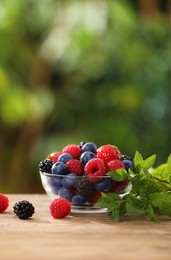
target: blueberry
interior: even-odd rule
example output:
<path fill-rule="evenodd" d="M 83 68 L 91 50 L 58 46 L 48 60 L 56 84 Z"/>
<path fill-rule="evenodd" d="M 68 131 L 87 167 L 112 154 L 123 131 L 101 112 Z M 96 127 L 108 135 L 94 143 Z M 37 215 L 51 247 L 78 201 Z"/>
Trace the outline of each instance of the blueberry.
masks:
<path fill-rule="evenodd" d="M 128 169 L 133 167 L 134 164 L 132 160 L 124 159 L 123 158 L 122 162 L 126 168 L 128 171 Z"/>
<path fill-rule="evenodd" d="M 96 156 L 93 152 L 87 151 L 85 153 L 84 151 L 81 155 L 80 160 L 83 165 L 86 165 L 87 162 L 93 158 L 96 158 Z"/>
<path fill-rule="evenodd" d="M 66 163 L 70 160 L 74 158 L 68 153 L 64 153 L 60 155 L 58 159 L 58 162 L 61 162 Z"/>
<path fill-rule="evenodd" d="M 59 189 L 62 185 L 61 184 L 62 178 L 60 177 L 49 177 L 48 182 L 49 185 L 53 187 L 55 187 Z"/>
<path fill-rule="evenodd" d="M 104 178 L 104 179 L 96 183 L 95 184 L 95 189 L 98 191 L 104 191 L 110 189 L 112 185 L 110 178 Z"/>
<path fill-rule="evenodd" d="M 67 166 L 62 162 L 57 162 L 55 163 L 54 163 L 51 170 L 52 172 L 52 174 L 63 175 L 67 174 Z"/>
<path fill-rule="evenodd" d="M 69 173 L 71 174 L 67 174 L 62 180 L 62 186 L 65 188 L 73 188 L 77 181 L 77 175 L 74 173 Z"/>
<path fill-rule="evenodd" d="M 122 160 L 126 159 L 132 161 L 133 163 L 133 158 L 127 155 L 122 155 L 121 157 L 121 161 Z"/>
<path fill-rule="evenodd" d="M 87 200 L 84 196 L 80 195 L 75 195 L 73 196 L 71 201 L 73 205 L 80 205 L 85 204 L 85 203 Z"/>
<path fill-rule="evenodd" d="M 84 144 L 81 149 L 82 149 L 82 152 L 89 151 L 95 153 L 96 153 L 97 147 L 95 143 L 91 142 L 88 142 Z"/>
<path fill-rule="evenodd" d="M 73 195 L 71 191 L 72 190 L 66 189 L 68 188 L 61 187 L 58 191 L 58 195 L 63 198 L 69 201 L 71 201 L 72 195 Z"/>

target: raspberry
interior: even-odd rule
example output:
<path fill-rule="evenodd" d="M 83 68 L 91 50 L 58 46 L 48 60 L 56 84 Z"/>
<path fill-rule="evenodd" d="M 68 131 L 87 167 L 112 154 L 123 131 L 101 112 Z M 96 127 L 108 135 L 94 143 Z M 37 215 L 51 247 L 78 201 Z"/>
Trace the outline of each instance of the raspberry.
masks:
<path fill-rule="evenodd" d="M 86 175 L 88 176 L 88 180 L 91 182 L 96 182 L 101 180 L 103 175 L 106 173 L 106 168 L 104 162 L 99 158 L 94 158 L 90 160 L 89 160 L 85 166 L 84 169 L 85 176 Z"/>
<path fill-rule="evenodd" d="M 20 201 L 16 203 L 15 204 L 13 208 L 14 209 L 14 213 L 21 219 L 27 219 L 31 217 L 32 217 L 33 213 L 34 215 L 35 210 L 34 206 L 29 201 L 23 200 L 24 201 Z"/>
<path fill-rule="evenodd" d="M 58 151 L 53 153 L 52 153 L 47 157 L 53 162 L 57 162 L 57 161 L 59 157 L 62 153 L 63 152 Z"/>
<path fill-rule="evenodd" d="M 73 158 L 74 159 L 75 159 L 79 158 L 82 152 L 81 148 L 77 145 L 73 144 L 71 144 L 63 148 L 63 152 L 65 153 L 69 153 Z"/>
<path fill-rule="evenodd" d="M 66 164 L 68 171 L 68 173 L 75 173 L 77 175 L 82 175 L 83 173 L 83 166 L 81 162 L 79 160 L 75 159 L 70 159 L 72 160 L 69 160 Z"/>
<path fill-rule="evenodd" d="M 95 191 L 91 196 L 88 201 L 90 204 L 94 204 L 100 199 L 102 195 L 101 192 L 97 191 Z"/>
<path fill-rule="evenodd" d="M 112 181 L 112 186 L 111 191 L 117 193 L 121 193 L 127 188 L 128 184 L 128 180 L 124 180 L 126 181 Z"/>
<path fill-rule="evenodd" d="M 9 205 L 9 201 L 8 197 L 7 197 L 4 195 L 0 193 L 0 213 L 4 212 L 8 207 Z"/>
<path fill-rule="evenodd" d="M 54 198 L 49 207 L 50 212 L 53 218 L 64 218 L 69 214 L 71 210 L 71 206 L 70 203 L 66 200 L 62 198 Z"/>
<path fill-rule="evenodd" d="M 104 145 L 100 147 L 97 150 L 97 157 L 101 159 L 106 163 L 115 159 L 119 159 L 120 155 L 120 152 L 117 147 L 110 145 Z"/>
<path fill-rule="evenodd" d="M 124 165 L 120 160 L 116 159 L 111 161 L 106 164 L 107 170 L 108 171 L 113 171 L 121 168 L 126 169 Z"/>

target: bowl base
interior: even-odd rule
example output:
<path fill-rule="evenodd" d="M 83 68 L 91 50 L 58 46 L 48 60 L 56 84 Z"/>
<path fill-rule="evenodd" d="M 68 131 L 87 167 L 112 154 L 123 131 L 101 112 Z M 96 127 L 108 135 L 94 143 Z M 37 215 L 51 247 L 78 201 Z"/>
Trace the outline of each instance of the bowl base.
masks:
<path fill-rule="evenodd" d="M 71 212 L 74 213 L 106 213 L 107 211 L 107 209 L 106 208 L 102 208 L 94 207 L 89 205 L 85 205 L 83 206 L 71 206 Z"/>

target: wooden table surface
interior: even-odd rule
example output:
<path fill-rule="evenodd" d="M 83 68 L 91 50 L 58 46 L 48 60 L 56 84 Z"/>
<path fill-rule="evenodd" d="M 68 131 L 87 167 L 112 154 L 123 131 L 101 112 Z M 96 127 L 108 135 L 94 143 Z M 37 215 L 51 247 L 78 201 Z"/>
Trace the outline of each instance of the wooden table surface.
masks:
<path fill-rule="evenodd" d="M 153 223 L 149 222 L 143 218 L 126 218 L 123 222 L 115 223 L 106 213 L 94 214 L 81 214 L 71 213 L 66 219 L 53 219 L 50 214 L 48 209 L 50 201 L 47 195 L 37 195 L 39 194 L 29 195 L 18 194 L 16 195 L 7 195 L 10 201 L 10 205 L 6 212 L 0 214 L 0 260 L 4 260 L 8 259 L 13 260 L 24 260 L 31 259 L 35 260 L 52 259 L 69 259 L 80 260 L 89 259 L 95 260 L 122 259 L 126 260 L 131 259 L 159 259 L 163 260 L 167 259 L 171 259 L 171 219 L 165 218 L 161 219 L 159 223 Z M 21 220 L 16 217 L 13 212 L 13 205 L 18 201 L 24 199 L 29 200 L 35 207 L 35 213 L 31 219 L 27 220 Z"/>

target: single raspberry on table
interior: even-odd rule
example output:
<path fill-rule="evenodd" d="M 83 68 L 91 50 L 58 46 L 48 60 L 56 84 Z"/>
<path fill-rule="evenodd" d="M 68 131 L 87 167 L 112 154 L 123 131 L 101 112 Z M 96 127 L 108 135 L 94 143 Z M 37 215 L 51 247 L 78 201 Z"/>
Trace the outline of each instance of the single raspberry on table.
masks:
<path fill-rule="evenodd" d="M 0 193 L 0 213 L 4 212 L 8 207 L 9 205 L 9 201 L 8 197 L 7 197 L 4 195 Z"/>
<path fill-rule="evenodd" d="M 54 199 L 53 199 L 49 207 L 50 212 L 53 218 L 64 218 L 70 213 L 71 209 L 71 204 L 66 200 L 62 198 L 56 198 Z"/>
<path fill-rule="evenodd" d="M 82 175 L 83 173 L 83 166 L 81 162 L 79 160 L 75 159 L 70 159 L 72 160 L 69 160 L 66 164 L 68 171 L 68 173 L 75 173 L 77 175 Z"/>
<path fill-rule="evenodd" d="M 82 152 L 81 148 L 77 145 L 73 144 L 69 144 L 71 145 L 68 145 L 63 148 L 63 152 L 65 153 L 69 153 L 73 158 L 74 159 L 75 159 L 79 158 Z"/>
<path fill-rule="evenodd" d="M 108 171 L 113 171 L 121 168 L 126 169 L 126 168 L 122 162 L 118 159 L 114 159 L 116 160 L 113 160 L 109 162 L 106 164 L 107 170 Z"/>
<path fill-rule="evenodd" d="M 101 180 L 103 175 L 106 173 L 106 169 L 105 164 L 100 158 L 94 158 L 90 160 L 89 160 L 85 166 L 84 168 L 84 172 L 87 177 L 88 175 L 88 180 L 91 182 L 96 182 Z"/>
<path fill-rule="evenodd" d="M 61 151 L 57 151 L 55 152 L 50 154 L 48 157 L 52 162 L 57 162 L 57 161 L 59 157 L 62 153 Z"/>
<path fill-rule="evenodd" d="M 120 152 L 116 146 L 108 145 L 104 145 L 100 147 L 97 150 L 97 157 L 101 159 L 106 163 L 115 159 L 119 159 L 120 157 Z"/>

